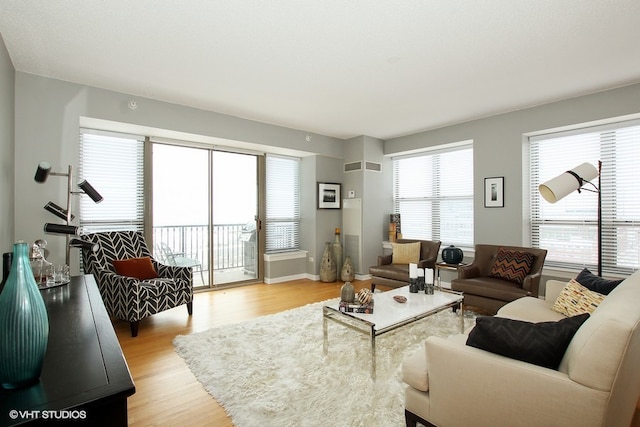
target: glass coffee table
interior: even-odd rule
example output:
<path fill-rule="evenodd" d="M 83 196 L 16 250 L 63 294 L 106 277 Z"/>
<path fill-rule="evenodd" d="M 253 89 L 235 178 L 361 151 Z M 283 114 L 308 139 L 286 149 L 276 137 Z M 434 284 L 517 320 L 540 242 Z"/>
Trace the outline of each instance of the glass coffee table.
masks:
<path fill-rule="evenodd" d="M 370 335 L 372 360 L 371 369 L 371 377 L 375 380 L 376 372 L 376 347 L 375 343 L 376 337 L 449 308 L 458 309 L 458 315 L 460 319 L 460 331 L 464 333 L 464 326 L 463 297 L 462 293 L 436 289 L 432 295 L 427 295 L 422 291 L 418 293 L 409 293 L 409 285 L 388 291 L 374 294 L 374 309 L 372 314 L 345 312 L 339 310 L 340 299 L 331 300 L 323 306 L 323 349 L 325 356 L 328 352 L 328 321 L 331 320 L 353 329 Z M 398 295 L 406 297 L 406 303 L 396 302 L 393 297 Z"/>

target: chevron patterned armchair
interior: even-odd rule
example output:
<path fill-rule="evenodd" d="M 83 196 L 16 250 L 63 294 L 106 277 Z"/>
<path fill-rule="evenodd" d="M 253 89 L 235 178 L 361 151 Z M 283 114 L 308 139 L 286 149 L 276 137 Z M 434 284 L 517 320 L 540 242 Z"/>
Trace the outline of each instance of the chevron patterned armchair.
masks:
<path fill-rule="evenodd" d="M 476 244 L 475 249 L 475 255 L 472 263 L 458 268 L 458 278 L 451 281 L 452 290 L 463 292 L 464 296 L 463 304 L 478 307 L 494 314 L 504 305 L 519 298 L 526 296 L 538 297 L 540 280 L 547 251 L 543 249 L 523 247 L 482 244 Z"/>
<path fill-rule="evenodd" d="M 193 287 L 191 267 L 168 266 L 160 263 L 155 260 L 149 250 L 142 233 L 133 231 L 114 231 L 94 233 L 83 236 L 85 240 L 98 243 L 99 248 L 95 253 L 84 249 L 82 253 L 85 273 L 94 275 L 108 313 L 113 317 L 130 322 L 132 338 L 138 335 L 139 321 L 149 316 L 186 303 L 188 314 L 192 315 Z"/>

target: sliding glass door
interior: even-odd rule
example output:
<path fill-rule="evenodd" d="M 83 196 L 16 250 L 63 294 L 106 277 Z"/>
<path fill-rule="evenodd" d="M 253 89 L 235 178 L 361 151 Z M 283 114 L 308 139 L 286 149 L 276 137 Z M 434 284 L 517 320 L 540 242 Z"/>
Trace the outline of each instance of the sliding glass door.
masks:
<path fill-rule="evenodd" d="M 153 215 L 154 253 L 167 264 L 192 266 L 194 270 L 194 287 L 217 287 L 253 281 L 259 278 L 257 218 L 258 214 L 258 156 L 174 145 L 153 143 Z"/>
<path fill-rule="evenodd" d="M 258 245 L 257 220 L 258 214 L 257 205 L 258 195 L 257 156 L 230 152 L 212 151 L 212 207 L 213 229 L 212 238 L 214 274 L 214 282 L 216 286 L 254 279 L 258 278 Z"/>

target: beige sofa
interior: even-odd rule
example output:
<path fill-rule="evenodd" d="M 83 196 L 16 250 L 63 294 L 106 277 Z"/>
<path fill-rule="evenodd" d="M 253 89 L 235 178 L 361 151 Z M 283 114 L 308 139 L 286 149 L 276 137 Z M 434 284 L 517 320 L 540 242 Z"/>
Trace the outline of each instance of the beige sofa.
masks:
<path fill-rule="evenodd" d="M 403 380 L 407 385 L 405 393 L 405 412 L 408 426 L 415 425 L 416 421 L 442 427 L 451 426 L 630 426 L 640 393 L 640 272 L 636 272 L 615 288 L 600 304 L 574 335 L 557 370 L 546 368 L 506 357 L 465 345 L 468 334 L 455 335 L 448 338 L 428 337 L 423 348 L 406 358 L 402 367 Z M 534 322 L 561 320 L 564 316 L 550 309 L 566 283 L 549 280 L 545 300 L 527 296 L 512 302 L 499 309 L 497 316 Z"/>

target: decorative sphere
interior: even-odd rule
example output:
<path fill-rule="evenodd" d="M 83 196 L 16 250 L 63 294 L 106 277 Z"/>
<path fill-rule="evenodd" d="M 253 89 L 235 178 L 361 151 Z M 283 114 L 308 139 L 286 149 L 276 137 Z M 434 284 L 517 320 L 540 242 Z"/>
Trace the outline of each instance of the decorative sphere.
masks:
<path fill-rule="evenodd" d="M 450 264 L 458 264 L 462 262 L 464 254 L 462 250 L 452 245 L 442 250 L 442 258 L 445 263 Z"/>
<path fill-rule="evenodd" d="M 363 289 L 359 290 L 356 296 L 358 300 L 362 305 L 366 305 L 370 303 L 373 299 L 373 295 L 370 290 L 366 288 L 361 288 Z"/>

